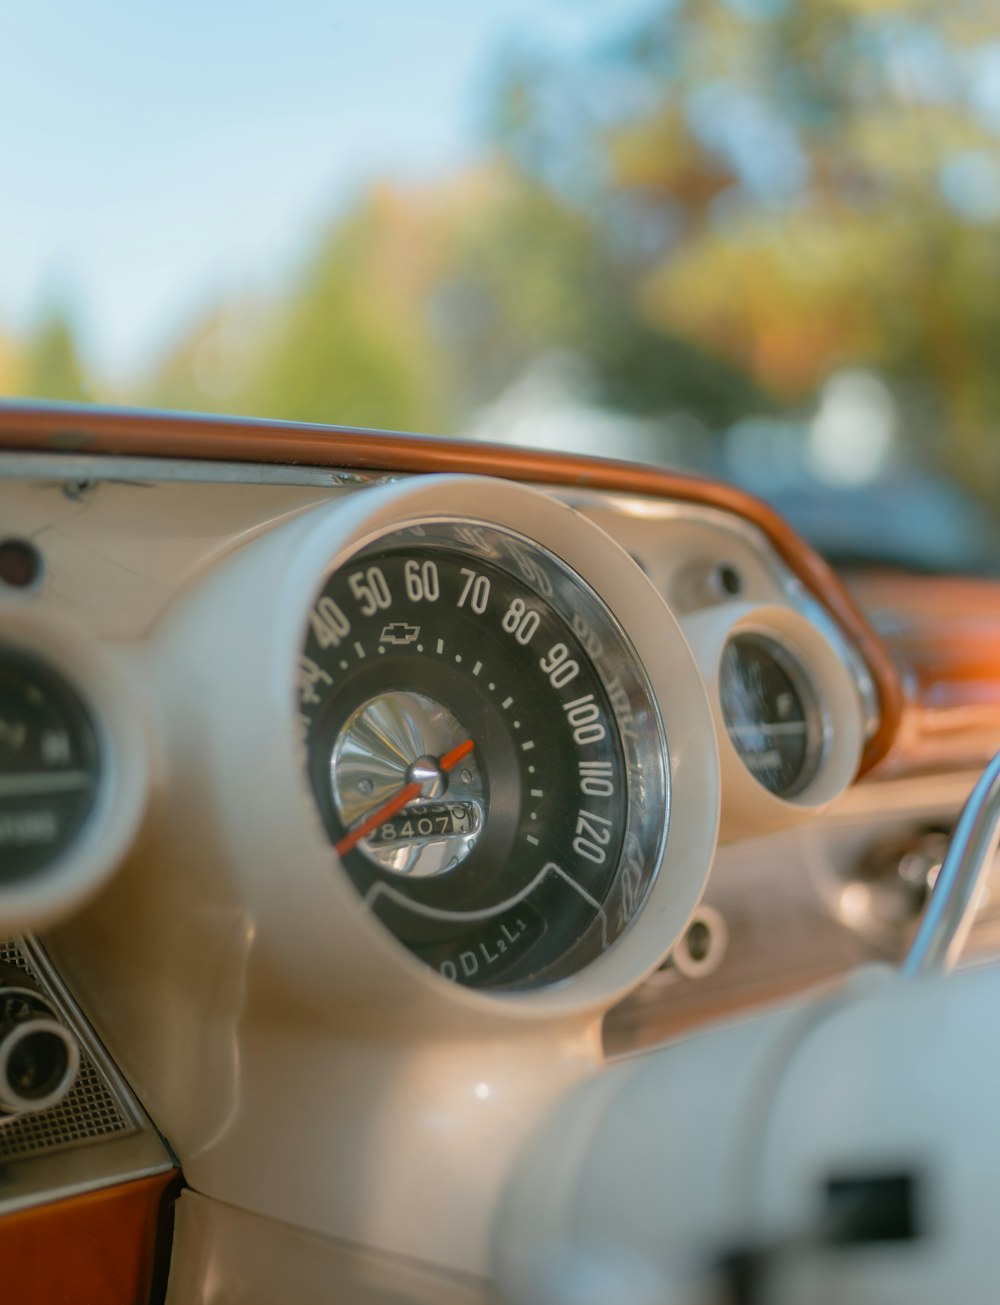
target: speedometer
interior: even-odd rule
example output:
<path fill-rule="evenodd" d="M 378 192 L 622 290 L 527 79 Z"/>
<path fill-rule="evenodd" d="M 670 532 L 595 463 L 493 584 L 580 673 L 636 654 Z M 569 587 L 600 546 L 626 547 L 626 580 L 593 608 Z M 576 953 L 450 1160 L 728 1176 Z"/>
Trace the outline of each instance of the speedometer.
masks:
<path fill-rule="evenodd" d="M 312 608 L 299 666 L 300 724 L 310 785 L 333 847 L 368 908 L 409 950 L 451 980 L 471 987 L 531 987 L 565 977 L 605 950 L 630 924 L 651 882 L 666 831 L 668 787 L 664 732 L 643 668 L 612 614 L 580 576 L 545 549 L 520 535 L 479 521 L 425 521 L 375 538 L 331 573 Z"/>

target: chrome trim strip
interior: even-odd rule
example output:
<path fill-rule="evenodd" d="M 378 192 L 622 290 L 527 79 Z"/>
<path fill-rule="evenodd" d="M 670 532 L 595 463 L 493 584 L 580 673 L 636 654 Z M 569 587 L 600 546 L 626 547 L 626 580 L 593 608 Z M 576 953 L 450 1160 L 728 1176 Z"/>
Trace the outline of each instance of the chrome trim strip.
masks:
<path fill-rule="evenodd" d="M 403 478 L 393 475 L 274 463 L 224 462 L 134 457 L 0 452 L 0 478 L 62 481 L 81 486 L 99 482 L 125 482 L 135 484 L 151 484 L 162 481 L 196 483 L 233 483 L 343 488 L 368 486 Z"/>
<path fill-rule="evenodd" d="M 55 1153 L 45 1154 L 4 1163 L 0 1180 L 0 1218 L 15 1211 L 59 1201 L 91 1191 L 119 1185 L 175 1169 L 177 1165 L 156 1135 L 150 1132 L 139 1132 L 128 1136 L 112 1138 Z"/>
<path fill-rule="evenodd" d="M 902 967 L 903 976 L 910 978 L 950 970 L 955 966 L 972 922 L 981 890 L 991 869 L 1000 836 L 1000 756 L 999 752 L 984 770 L 963 808 L 918 930 Z"/>

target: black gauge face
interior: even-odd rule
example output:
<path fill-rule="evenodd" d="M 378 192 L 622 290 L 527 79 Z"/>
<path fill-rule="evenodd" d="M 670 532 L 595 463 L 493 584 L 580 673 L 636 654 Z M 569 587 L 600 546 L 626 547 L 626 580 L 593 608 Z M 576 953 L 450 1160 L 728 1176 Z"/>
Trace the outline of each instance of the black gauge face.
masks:
<path fill-rule="evenodd" d="M 734 635 L 725 648 L 720 669 L 720 699 L 726 727 L 735 749 L 755 779 L 774 795 L 787 799 L 802 790 L 814 777 L 822 755 L 824 737 L 822 718 L 815 692 L 798 662 L 774 639 L 759 633 Z"/>
<path fill-rule="evenodd" d="M 600 953 L 625 929 L 640 904 L 658 860 L 666 819 L 666 772 L 660 723 L 634 654 L 605 608 L 579 578 L 541 549 L 521 538 L 480 524 L 440 522 L 408 528 L 371 545 L 332 574 L 313 608 L 299 672 L 300 721 L 311 786 L 332 843 L 368 908 L 413 952 L 448 978 L 473 987 L 524 987 L 563 978 Z"/>
<path fill-rule="evenodd" d="M 0 882 L 11 882 L 40 870 L 54 861 L 74 840 L 94 806 L 99 780 L 99 751 L 94 726 L 85 707 L 66 681 L 48 666 L 12 648 L 0 645 Z"/>

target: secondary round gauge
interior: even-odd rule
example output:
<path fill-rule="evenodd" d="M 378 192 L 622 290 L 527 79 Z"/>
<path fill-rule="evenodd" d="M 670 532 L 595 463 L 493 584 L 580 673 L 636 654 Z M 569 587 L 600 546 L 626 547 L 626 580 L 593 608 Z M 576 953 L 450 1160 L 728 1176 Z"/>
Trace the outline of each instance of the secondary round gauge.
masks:
<path fill-rule="evenodd" d="M 449 979 L 474 987 L 528 987 L 556 981 L 601 953 L 627 928 L 648 889 L 667 824 L 667 775 L 662 727 L 642 667 L 608 609 L 575 573 L 539 546 L 513 533 L 480 522 L 436 521 L 405 528 L 374 541 L 331 574 L 314 605 L 299 667 L 299 702 L 305 765 L 333 848 L 370 909 L 406 947 Z"/>
<path fill-rule="evenodd" d="M 0 883 L 11 883 L 50 865 L 74 841 L 95 805 L 99 778 L 99 750 L 94 725 L 85 706 L 70 685 L 47 664 L 14 648 L 0 646 Z"/>
<path fill-rule="evenodd" d="M 726 645 L 720 666 L 719 691 L 724 723 L 736 751 L 754 778 L 773 795 L 786 799 L 802 791 L 815 776 L 823 752 L 824 730 L 818 699 L 807 674 L 795 658 L 773 638 L 756 632 L 736 633 Z"/>

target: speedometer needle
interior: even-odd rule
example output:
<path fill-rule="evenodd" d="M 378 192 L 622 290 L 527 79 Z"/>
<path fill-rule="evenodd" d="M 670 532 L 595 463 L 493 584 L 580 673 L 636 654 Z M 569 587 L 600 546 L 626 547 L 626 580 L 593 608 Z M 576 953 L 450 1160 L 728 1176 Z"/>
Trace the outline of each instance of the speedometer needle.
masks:
<path fill-rule="evenodd" d="M 389 820 L 411 802 L 420 796 L 423 788 L 422 782 L 415 781 L 408 784 L 366 818 L 354 829 L 345 835 L 334 847 L 340 857 L 352 850 L 355 846 L 382 823 Z M 439 758 L 437 765 L 442 774 L 447 774 L 474 749 L 474 740 L 468 739 Z"/>

